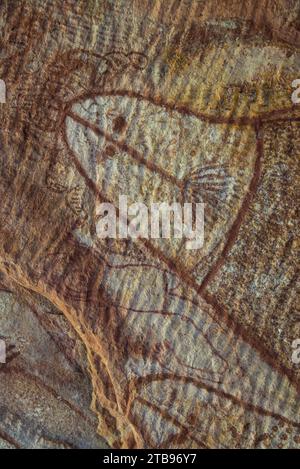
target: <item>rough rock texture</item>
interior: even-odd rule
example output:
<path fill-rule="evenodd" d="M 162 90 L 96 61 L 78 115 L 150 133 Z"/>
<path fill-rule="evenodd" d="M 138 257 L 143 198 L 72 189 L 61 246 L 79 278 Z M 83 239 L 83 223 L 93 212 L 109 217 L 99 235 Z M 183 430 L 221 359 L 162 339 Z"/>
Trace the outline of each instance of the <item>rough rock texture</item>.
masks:
<path fill-rule="evenodd" d="M 299 0 L 246 1 L 186 0 L 46 1 L 2 1 L 0 74 L 7 86 L 7 102 L 1 105 L 0 264 L 4 287 L 14 294 L 2 293 L 1 336 L 13 337 L 19 354 L 0 369 L 1 413 L 0 439 L 16 446 L 100 446 L 102 442 L 93 432 L 93 420 L 87 408 L 89 398 L 98 417 L 98 431 L 112 447 L 185 447 L 189 448 L 256 447 L 300 447 L 300 367 L 292 362 L 292 342 L 300 337 L 297 282 L 299 249 L 298 202 L 299 193 L 300 105 L 291 104 L 292 81 L 299 77 L 300 53 Z M 99 203 L 109 201 L 118 206 L 118 197 L 125 194 L 131 202 L 205 202 L 205 241 L 202 249 L 188 250 L 186 239 L 99 240 L 96 229 Z M 89 366 L 85 365 L 80 343 L 84 345 Z M 50 413 L 60 399 L 61 411 Z M 7 389 L 18 396 L 10 403 Z M 64 427 L 60 425 L 61 414 L 65 415 Z M 47 349 L 49 365 L 43 362 Z"/>
<path fill-rule="evenodd" d="M 43 298 L 14 286 L 6 278 L 6 282 L 2 281 L 0 295 L 0 323 L 1 337 L 5 340 L 7 348 L 7 358 L 5 364 L 0 365 L 0 393 L 1 397 L 0 412 L 0 448 L 106 448 L 106 443 L 96 434 L 97 419 L 89 409 L 90 405 L 91 386 L 87 374 L 88 365 L 86 361 L 84 349 L 80 341 L 60 311 Z"/>

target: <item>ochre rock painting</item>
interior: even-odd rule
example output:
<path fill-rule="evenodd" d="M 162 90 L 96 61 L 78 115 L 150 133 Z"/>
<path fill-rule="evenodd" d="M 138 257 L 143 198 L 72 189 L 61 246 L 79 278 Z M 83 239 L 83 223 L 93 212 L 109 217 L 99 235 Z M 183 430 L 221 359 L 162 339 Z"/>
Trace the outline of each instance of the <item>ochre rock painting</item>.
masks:
<path fill-rule="evenodd" d="M 300 137 L 300 105 L 291 100 L 300 65 L 300 0 L 248 1 L 145 0 L 87 1 L 3 1 L 0 7 L 1 44 L 0 73 L 6 87 L 6 101 L 1 104 L 0 267 L 2 281 L 0 335 L 8 342 L 6 363 L 0 365 L 0 446 L 12 447 L 213 448 L 298 448 L 300 443 L 300 366 L 293 358 L 293 343 L 300 338 L 299 296 L 297 291 L 299 244 L 298 215 Z M 204 204 L 204 244 L 197 249 L 190 249 L 188 237 L 103 239 L 98 234 L 99 206 L 107 202 L 118 208 L 120 194 L 127 196 L 128 203 Z M 22 395 L 20 402 L 7 399 L 16 390 Z M 59 425 L 59 413 L 63 413 L 65 425 Z"/>

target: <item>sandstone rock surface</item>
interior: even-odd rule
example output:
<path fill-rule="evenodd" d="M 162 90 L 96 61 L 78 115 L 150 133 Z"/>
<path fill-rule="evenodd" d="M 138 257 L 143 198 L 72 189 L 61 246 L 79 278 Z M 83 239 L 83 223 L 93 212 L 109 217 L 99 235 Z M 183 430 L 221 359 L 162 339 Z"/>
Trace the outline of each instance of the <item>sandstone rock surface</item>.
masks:
<path fill-rule="evenodd" d="M 292 103 L 293 80 L 299 78 L 300 52 L 300 0 L 249 1 L 181 0 L 168 1 L 126 0 L 108 1 L 2 1 L 0 8 L 1 45 L 0 76 L 6 83 L 6 103 L 0 105 L 1 126 L 0 133 L 0 269 L 2 277 L 0 335 L 9 339 L 11 361 L 0 368 L 0 445 L 30 447 L 99 447 L 108 445 L 119 448 L 213 448 L 300 447 L 300 367 L 292 361 L 292 342 L 300 337 L 298 275 L 299 244 L 300 106 Z M 101 240 L 97 235 L 98 206 L 102 201 L 116 204 L 121 194 L 126 194 L 131 202 L 205 202 L 205 236 L 203 249 L 187 250 L 186 240 L 152 239 Z M 98 435 L 94 426 L 95 414 L 98 419 Z"/>

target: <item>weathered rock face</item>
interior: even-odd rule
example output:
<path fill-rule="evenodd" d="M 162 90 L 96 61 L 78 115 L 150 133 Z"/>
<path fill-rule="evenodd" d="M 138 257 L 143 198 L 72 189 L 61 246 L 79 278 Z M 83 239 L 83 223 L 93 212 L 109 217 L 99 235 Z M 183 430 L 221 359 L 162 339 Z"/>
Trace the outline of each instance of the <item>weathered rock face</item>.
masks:
<path fill-rule="evenodd" d="M 297 288 L 299 153 L 299 106 L 291 104 L 292 83 L 298 76 L 300 62 L 299 1 L 250 2 L 182 1 L 158 2 L 118 1 L 68 2 L 35 0 L 28 2 L 4 2 L 1 8 L 2 45 L 1 76 L 7 85 L 7 102 L 1 105 L 0 266 L 6 289 L 14 288 L 15 298 L 31 306 L 12 308 L 8 294 L 3 292 L 2 335 L 37 343 L 34 353 L 24 345 L 16 359 L 0 369 L 3 400 L 3 437 L 8 444 L 94 446 L 103 444 L 95 434 L 87 405 L 88 398 L 99 420 L 98 431 L 112 447 L 212 447 L 298 447 L 300 431 L 299 366 L 292 361 L 292 342 L 300 337 Z M 186 239 L 99 239 L 97 228 L 100 202 L 118 203 L 119 195 L 127 195 L 130 202 L 205 202 L 205 237 L 202 249 L 189 250 Z M 60 427 L 58 415 L 47 416 L 59 396 L 66 427 Z M 28 431 L 19 436 L 9 415 L 18 415 Z M 21 397 L 9 406 L 5 389 L 17 389 Z M 90 366 L 86 366 L 81 353 L 72 352 L 83 343 Z M 26 315 L 31 318 L 34 334 L 24 323 Z M 34 397 L 26 414 L 27 404 L 32 385 Z M 37 361 L 36 373 L 30 372 L 32 360 Z M 49 348 L 49 366 L 42 359 Z M 21 385 L 18 380 L 22 374 L 29 378 Z M 56 319 L 48 320 L 48 307 Z M 89 391 L 87 376 L 91 379 L 93 391 Z M 65 324 L 76 330 L 76 339 Z M 80 384 L 76 374 L 85 373 Z"/>
<path fill-rule="evenodd" d="M 78 338 L 71 329 L 61 312 L 55 309 L 52 304 L 27 291 L 24 291 L 6 280 L 6 286 L 3 282 L 0 296 L 1 314 L 0 318 L 1 336 L 6 342 L 6 363 L 0 366 L 1 379 L 0 384 L 1 401 L 0 448 L 105 448 L 105 443 L 96 433 L 97 423 L 96 418 L 89 409 L 92 390 L 87 375 L 88 368 L 83 347 Z"/>

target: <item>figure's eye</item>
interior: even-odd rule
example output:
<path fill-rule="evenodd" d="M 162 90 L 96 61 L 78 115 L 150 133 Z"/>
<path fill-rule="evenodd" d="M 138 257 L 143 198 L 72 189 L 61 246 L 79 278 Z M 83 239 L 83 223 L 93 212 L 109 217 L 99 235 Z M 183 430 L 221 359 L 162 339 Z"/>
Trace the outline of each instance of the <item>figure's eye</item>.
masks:
<path fill-rule="evenodd" d="M 116 132 L 120 133 L 126 128 L 127 124 L 126 120 L 122 115 L 118 115 L 113 121 L 113 131 Z"/>
<path fill-rule="evenodd" d="M 116 153 L 117 152 L 117 148 L 113 145 L 107 145 L 105 148 L 105 155 L 109 157 L 113 157 Z"/>

